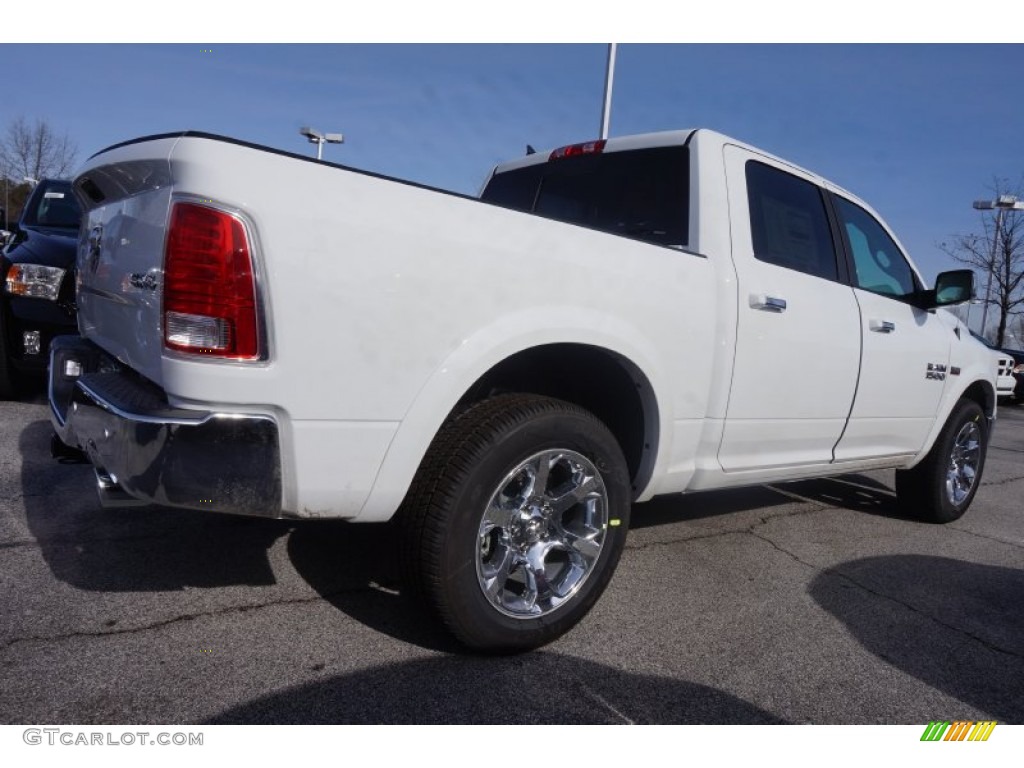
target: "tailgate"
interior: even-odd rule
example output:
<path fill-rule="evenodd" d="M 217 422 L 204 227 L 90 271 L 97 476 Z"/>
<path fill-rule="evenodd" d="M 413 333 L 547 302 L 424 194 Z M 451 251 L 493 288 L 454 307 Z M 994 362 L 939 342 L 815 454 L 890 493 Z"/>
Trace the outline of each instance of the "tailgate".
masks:
<path fill-rule="evenodd" d="M 169 157 L 178 136 L 156 138 L 112 148 L 92 157 L 73 182 L 85 210 L 77 259 L 79 331 L 118 359 L 153 381 L 160 382 L 162 344 L 161 295 L 164 244 L 172 187 Z"/>

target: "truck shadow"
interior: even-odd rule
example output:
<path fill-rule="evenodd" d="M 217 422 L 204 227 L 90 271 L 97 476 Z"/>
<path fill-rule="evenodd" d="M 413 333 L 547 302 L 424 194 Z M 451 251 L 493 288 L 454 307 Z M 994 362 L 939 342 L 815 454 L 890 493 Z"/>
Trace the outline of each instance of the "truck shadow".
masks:
<path fill-rule="evenodd" d="M 104 509 L 93 492 L 93 470 L 89 464 L 60 464 L 49 456 L 50 422 L 41 420 L 28 424 L 19 435 L 21 467 L 20 486 L 11 489 L 20 494 L 28 530 L 55 579 L 88 592 L 175 592 L 191 588 L 216 589 L 242 585 L 271 587 L 278 583 L 267 552 L 282 537 L 288 537 L 288 552 L 300 577 L 339 610 L 376 630 L 427 648 L 445 651 L 456 650 L 451 640 L 411 602 L 398 593 L 394 537 L 390 526 L 354 525 L 339 521 L 294 522 L 238 517 L 162 507 Z"/>
<path fill-rule="evenodd" d="M 401 593 L 396 530 L 392 524 L 377 525 L 355 524 L 338 521 L 312 521 L 295 527 L 288 540 L 288 554 L 294 568 L 314 590 L 337 609 L 366 626 L 400 640 L 431 650 L 459 653 L 459 646 L 435 624 L 422 605 Z"/>
<path fill-rule="evenodd" d="M 815 577 L 808 592 L 822 608 L 842 622 L 864 648 L 893 666 L 960 701 L 977 708 L 1004 722 L 1024 722 L 1024 610 L 1020 601 L 1024 591 L 1024 570 L 931 556 L 899 555 L 870 557 L 841 564 Z M 957 718 L 957 712 L 937 712 L 935 718 Z"/>
<path fill-rule="evenodd" d="M 401 593 L 397 540 L 394 524 L 368 525 L 331 521 L 311 521 L 295 527 L 288 540 L 288 554 L 295 569 L 309 585 L 339 610 L 365 625 L 403 641 L 436 651 L 459 653 L 461 648 L 441 631 L 422 605 Z M 633 509 L 632 527 L 643 527 L 728 514 L 772 504 L 792 503 L 790 499 L 763 487 L 703 494 L 695 503 L 696 497 L 680 496 L 665 497 Z"/>
<path fill-rule="evenodd" d="M 641 505 L 634 505 L 631 513 L 630 524 L 631 529 L 640 529 L 662 525 L 729 515 L 752 509 L 765 508 L 792 503 L 792 499 L 766 486 L 757 486 L 684 495 L 676 494 L 657 497 Z"/>
<path fill-rule="evenodd" d="M 91 489 L 94 482 L 90 465 L 62 466 L 49 457 L 50 424 L 42 419 L 26 426 L 18 439 L 21 455 L 21 491 L 28 527 L 54 577 L 83 590 L 101 592 L 157 592 L 242 585 L 271 586 L 277 582 L 267 551 L 282 537 L 287 537 L 287 554 L 298 575 L 333 607 L 371 628 L 420 647 L 447 652 L 458 650 L 414 602 L 400 593 L 395 532 L 390 525 L 356 525 L 338 521 L 291 522 L 235 517 L 159 507 L 116 509 L 101 509 Z M 853 478 L 846 481 L 808 481 L 775 488 L 758 487 L 661 498 L 634 510 L 634 527 L 641 528 L 746 512 L 794 502 L 793 492 L 808 501 L 899 517 L 891 491 L 867 478 Z"/>
<path fill-rule="evenodd" d="M 235 585 L 270 585 L 276 582 L 266 553 L 278 538 L 288 533 L 292 524 L 280 521 L 251 519 L 160 507 L 103 509 L 91 489 L 95 486 L 91 465 L 60 465 L 49 456 L 50 423 L 38 420 L 26 426 L 18 439 L 21 456 L 21 491 L 28 529 L 40 548 L 44 560 L 56 578 L 83 590 L 107 592 L 130 591 L 172 591 L 192 587 L 217 587 Z"/>
<path fill-rule="evenodd" d="M 331 521 L 312 521 L 295 526 L 288 539 L 288 554 L 295 569 L 310 586 L 339 610 L 365 625 L 403 641 L 434 650 L 457 653 L 459 649 L 435 624 L 419 604 L 401 594 L 396 531 L 392 525 L 368 525 Z M 882 484 L 863 476 L 850 476 L 839 481 L 806 481 L 783 486 L 788 494 L 766 486 L 683 495 L 664 496 L 633 508 L 631 528 L 639 529 L 729 515 L 794 503 L 793 493 L 810 502 L 898 518 L 904 517 L 896 505 L 894 494 Z"/>
<path fill-rule="evenodd" d="M 783 724 L 781 719 L 739 698 L 702 685 L 624 671 L 580 659 L 549 652 L 538 652 L 519 656 L 499 658 L 437 658 L 408 662 L 332 677 L 290 689 L 227 710 L 207 722 L 214 724 L 612 724 L 620 723 L 659 724 Z"/>
<path fill-rule="evenodd" d="M 640 529 L 662 525 L 729 515 L 747 511 L 770 508 L 790 504 L 808 503 L 841 508 L 900 520 L 913 519 L 912 515 L 900 508 L 894 492 L 888 485 L 863 475 L 846 475 L 836 477 L 774 484 L 770 486 L 760 486 L 703 492 L 685 495 L 680 494 L 661 496 L 641 505 L 634 506 L 630 524 L 632 529 Z"/>
<path fill-rule="evenodd" d="M 835 477 L 801 481 L 776 485 L 775 488 L 802 499 L 827 506 L 836 507 L 899 520 L 908 520 L 915 519 L 913 515 L 899 505 L 895 492 L 891 486 L 867 476 L 854 474 Z"/>

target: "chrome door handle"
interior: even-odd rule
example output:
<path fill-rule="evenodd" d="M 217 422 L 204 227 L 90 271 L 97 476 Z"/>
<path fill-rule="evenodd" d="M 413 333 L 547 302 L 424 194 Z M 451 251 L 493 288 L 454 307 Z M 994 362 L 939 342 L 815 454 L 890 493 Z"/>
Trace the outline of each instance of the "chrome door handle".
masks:
<path fill-rule="evenodd" d="M 869 321 L 869 327 L 871 331 L 882 333 L 890 333 L 894 332 L 896 327 L 893 322 L 873 319 Z"/>
<path fill-rule="evenodd" d="M 785 299 L 765 295 L 751 294 L 749 298 L 749 303 L 751 308 L 776 313 L 781 313 L 785 311 L 787 307 L 787 303 Z"/>

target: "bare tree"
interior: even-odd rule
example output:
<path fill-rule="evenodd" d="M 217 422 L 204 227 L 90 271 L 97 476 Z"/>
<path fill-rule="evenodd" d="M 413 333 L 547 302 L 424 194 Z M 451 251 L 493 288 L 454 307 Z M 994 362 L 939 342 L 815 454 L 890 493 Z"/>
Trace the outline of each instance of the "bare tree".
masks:
<path fill-rule="evenodd" d="M 20 182 L 25 177 L 37 179 L 48 177 L 65 177 L 70 173 L 76 162 L 77 147 L 66 134 L 59 134 L 44 119 L 37 119 L 32 124 L 22 116 L 9 123 L 6 133 L 0 141 L 0 162 L 5 176 Z"/>
<path fill-rule="evenodd" d="M 982 211 L 982 234 L 954 235 L 950 242 L 941 243 L 940 248 L 955 261 L 978 270 L 986 286 L 991 275 L 991 294 L 982 297 L 982 302 L 999 310 L 995 342 L 997 346 L 1003 347 L 1007 328 L 1012 316 L 1024 312 L 1024 218 L 1013 210 Z M 996 199 L 1006 195 L 1023 198 L 1024 178 L 1013 190 L 1006 180 L 996 179 L 993 189 Z M 980 333 L 985 334 L 988 329 L 982 328 Z"/>
<path fill-rule="evenodd" d="M 1024 314 L 1017 314 L 1012 323 L 1008 324 L 1008 332 L 1011 336 L 1012 343 L 1011 348 L 1018 349 L 1024 348 Z"/>

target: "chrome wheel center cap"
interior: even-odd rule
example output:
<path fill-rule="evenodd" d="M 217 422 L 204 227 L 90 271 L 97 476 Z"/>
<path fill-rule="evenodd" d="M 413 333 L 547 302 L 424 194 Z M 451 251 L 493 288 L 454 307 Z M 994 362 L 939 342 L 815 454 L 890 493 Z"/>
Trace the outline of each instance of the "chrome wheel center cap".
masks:
<path fill-rule="evenodd" d="M 513 543 L 519 547 L 527 547 L 536 543 L 546 537 L 549 529 L 546 508 L 539 505 L 530 504 L 521 511 L 518 518 L 511 527 Z"/>

